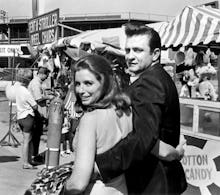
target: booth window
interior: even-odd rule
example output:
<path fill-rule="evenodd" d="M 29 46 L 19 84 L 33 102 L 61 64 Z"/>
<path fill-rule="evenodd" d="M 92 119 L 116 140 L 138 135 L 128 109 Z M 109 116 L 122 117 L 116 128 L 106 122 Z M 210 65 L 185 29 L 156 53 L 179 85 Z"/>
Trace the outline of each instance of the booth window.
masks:
<path fill-rule="evenodd" d="M 201 133 L 207 134 L 209 135 L 220 136 L 220 112 L 204 109 L 199 109 L 199 126 L 198 131 Z"/>
<path fill-rule="evenodd" d="M 181 129 L 192 131 L 193 123 L 193 107 L 192 105 L 184 104 L 180 104 L 180 117 Z"/>
<path fill-rule="evenodd" d="M 189 133 L 193 133 L 193 135 L 198 134 L 201 136 L 203 136 L 202 134 L 206 135 L 220 137 L 220 106 L 219 102 L 213 101 L 209 101 L 193 99 L 185 98 L 180 98 L 180 107 L 181 131 L 184 131 Z"/>
<path fill-rule="evenodd" d="M 29 51 L 28 47 L 24 46 L 21 46 L 21 50 L 23 53 L 23 55 L 30 55 L 30 51 Z"/>

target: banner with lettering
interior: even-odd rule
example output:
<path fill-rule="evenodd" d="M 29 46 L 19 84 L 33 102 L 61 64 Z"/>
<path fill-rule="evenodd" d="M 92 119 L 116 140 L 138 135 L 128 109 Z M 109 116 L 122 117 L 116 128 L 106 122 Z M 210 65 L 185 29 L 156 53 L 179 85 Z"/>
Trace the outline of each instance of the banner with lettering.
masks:
<path fill-rule="evenodd" d="M 215 195 L 220 194 L 220 141 L 211 140 L 207 140 L 187 135 L 183 135 L 187 142 L 185 149 L 185 155 L 181 162 L 183 166 L 188 184 L 188 189 L 182 194 L 187 195 Z"/>
<path fill-rule="evenodd" d="M 58 31 L 59 13 L 59 9 L 57 9 L 52 11 L 34 18 L 29 20 L 28 25 L 30 41 L 30 45 L 33 46 L 43 45 L 46 44 L 51 43 L 58 40 Z"/>
<path fill-rule="evenodd" d="M 0 57 L 10 57 L 22 55 L 23 53 L 21 49 L 21 45 L 10 45 L 6 44 L 8 45 L 0 45 Z"/>

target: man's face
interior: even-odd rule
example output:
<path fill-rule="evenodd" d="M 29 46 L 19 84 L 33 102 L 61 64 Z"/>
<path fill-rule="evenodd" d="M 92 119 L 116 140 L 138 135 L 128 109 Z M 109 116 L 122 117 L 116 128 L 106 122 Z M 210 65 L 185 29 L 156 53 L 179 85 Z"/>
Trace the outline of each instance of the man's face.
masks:
<path fill-rule="evenodd" d="M 135 36 L 127 37 L 125 48 L 126 53 L 125 56 L 126 62 L 128 67 L 128 71 L 132 74 L 136 75 L 143 71 L 145 69 L 152 64 L 154 57 L 155 54 L 150 52 L 149 41 L 149 36 L 147 35 L 133 35 Z"/>

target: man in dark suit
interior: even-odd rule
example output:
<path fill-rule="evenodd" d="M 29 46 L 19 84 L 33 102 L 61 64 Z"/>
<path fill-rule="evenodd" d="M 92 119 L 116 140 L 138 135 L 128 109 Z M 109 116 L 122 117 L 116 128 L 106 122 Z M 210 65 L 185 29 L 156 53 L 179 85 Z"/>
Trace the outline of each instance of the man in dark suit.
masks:
<path fill-rule="evenodd" d="M 185 175 L 181 164 L 178 160 L 170 161 L 166 161 L 158 156 L 152 155 L 152 151 L 159 153 L 159 140 L 176 147 L 179 142 L 180 130 L 180 115 L 178 94 L 174 83 L 171 78 L 162 67 L 160 64 L 160 54 L 161 42 L 158 33 L 152 29 L 144 26 L 128 24 L 125 29 L 126 36 L 127 36 L 125 49 L 126 53 L 125 57 L 128 66 L 128 70 L 134 79 L 128 90 L 131 98 L 133 111 L 133 132 L 129 134 L 126 138 L 122 140 L 112 149 L 103 154 L 97 155 L 96 160 L 99 170 L 104 181 L 108 181 L 120 174 L 125 172 L 128 189 L 129 194 L 150 194 L 154 195 L 163 194 L 181 194 L 186 188 L 186 184 Z"/>

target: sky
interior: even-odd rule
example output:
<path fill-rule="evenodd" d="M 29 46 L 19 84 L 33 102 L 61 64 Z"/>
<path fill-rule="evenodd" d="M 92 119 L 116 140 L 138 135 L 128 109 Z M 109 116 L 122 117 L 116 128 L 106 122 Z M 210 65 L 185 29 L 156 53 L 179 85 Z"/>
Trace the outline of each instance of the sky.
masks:
<path fill-rule="evenodd" d="M 132 12 L 150 14 L 154 14 L 171 16 L 175 16 L 180 13 L 183 8 L 187 5 L 196 5 L 213 1 L 211 0 L 61 0 L 38 0 L 39 4 L 40 14 L 48 12 L 58 8 L 60 9 L 60 16 L 69 14 L 72 15 L 77 14 L 98 13 L 113 13 Z M 32 0 L 0 0 L 0 9 L 6 11 L 9 17 L 32 17 Z"/>

